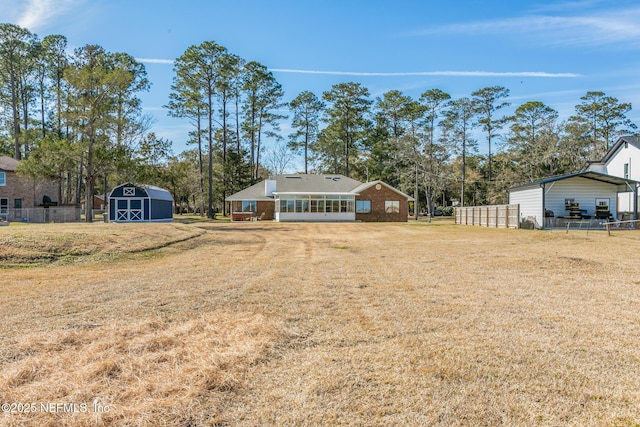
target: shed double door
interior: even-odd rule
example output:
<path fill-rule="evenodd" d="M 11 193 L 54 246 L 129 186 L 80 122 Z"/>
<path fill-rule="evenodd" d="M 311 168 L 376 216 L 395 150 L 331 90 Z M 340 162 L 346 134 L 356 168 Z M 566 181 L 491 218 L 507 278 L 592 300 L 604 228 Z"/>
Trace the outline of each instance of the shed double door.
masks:
<path fill-rule="evenodd" d="M 143 199 L 118 199 L 116 207 L 116 221 L 143 221 Z"/>

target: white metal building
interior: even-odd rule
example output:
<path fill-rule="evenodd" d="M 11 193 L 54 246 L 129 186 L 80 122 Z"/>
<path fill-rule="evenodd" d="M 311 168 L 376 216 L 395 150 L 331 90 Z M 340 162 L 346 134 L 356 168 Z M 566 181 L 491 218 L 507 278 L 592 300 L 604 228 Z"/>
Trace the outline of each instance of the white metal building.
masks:
<path fill-rule="evenodd" d="M 580 210 L 585 217 L 595 217 L 596 206 L 607 206 L 613 217 L 617 218 L 621 212 L 618 211 L 618 197 L 619 193 L 633 192 L 637 201 L 638 189 L 638 182 L 628 179 L 607 175 L 592 171 L 588 171 L 561 176 L 553 177 L 512 188 L 509 194 L 509 204 L 519 204 L 521 219 L 530 218 L 534 220 L 537 228 L 545 228 L 545 217 L 553 215 L 554 219 L 570 216 L 567 207 L 570 203 L 578 203 Z M 636 202 L 631 213 L 635 219 L 637 216 L 638 206 Z"/>

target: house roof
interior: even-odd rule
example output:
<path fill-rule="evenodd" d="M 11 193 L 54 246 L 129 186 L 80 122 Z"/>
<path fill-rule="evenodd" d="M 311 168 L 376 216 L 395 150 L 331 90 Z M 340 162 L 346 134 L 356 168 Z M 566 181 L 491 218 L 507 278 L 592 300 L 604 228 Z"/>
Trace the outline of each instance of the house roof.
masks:
<path fill-rule="evenodd" d="M 391 186 L 380 180 L 364 183 L 357 187 L 352 190 L 353 193 L 359 193 L 375 185 L 379 184 L 384 186 L 388 188 L 402 196 L 407 198 L 409 202 L 410 201 L 415 201 L 414 198 L 406 194 Z"/>
<path fill-rule="evenodd" d="M 19 163 L 19 161 L 13 158 L 6 156 L 0 156 L 0 170 L 7 171 L 15 171 Z"/>
<path fill-rule="evenodd" d="M 368 183 L 362 183 L 356 180 L 342 175 L 334 174 L 295 174 L 291 175 L 276 175 L 269 179 L 276 181 L 274 194 L 278 195 L 287 194 L 357 194 L 361 191 L 369 187 L 378 183 L 382 184 L 395 191 L 409 200 L 413 200 L 411 197 L 388 185 L 380 181 L 376 181 Z M 228 201 L 255 200 L 273 200 L 274 197 L 265 195 L 265 181 L 263 181 L 225 198 Z"/>
<path fill-rule="evenodd" d="M 548 178 L 513 187 L 510 189 L 514 189 L 532 186 L 541 185 L 558 181 L 576 177 L 580 177 L 590 179 L 615 185 L 636 185 L 639 183 L 633 180 L 604 174 L 592 171 L 585 171 L 581 172 L 558 176 Z"/>
<path fill-rule="evenodd" d="M 600 162 L 602 163 L 606 163 L 609 161 L 625 142 L 636 147 L 636 148 L 640 149 L 640 137 L 630 136 L 621 136 L 616 142 L 608 151 Z"/>
<path fill-rule="evenodd" d="M 263 180 L 261 182 L 253 185 L 230 196 L 226 197 L 226 200 L 228 201 L 257 200 L 273 200 L 274 198 L 265 195 L 265 184 Z"/>
<path fill-rule="evenodd" d="M 626 143 L 640 149 L 640 137 L 634 136 L 621 136 L 607 152 L 602 159 L 598 160 L 589 160 L 583 167 L 582 171 L 588 171 L 592 166 L 599 165 L 606 165 L 611 159 L 619 150 L 622 145 Z"/>
<path fill-rule="evenodd" d="M 361 184 L 359 181 L 340 175 L 335 174 L 329 175 L 299 174 L 288 174 L 284 175 L 275 175 L 269 179 L 276 181 L 276 194 L 309 194 L 313 193 L 318 194 L 350 194 L 351 190 Z M 229 201 L 248 200 L 273 200 L 273 196 L 267 196 L 265 193 L 265 181 L 262 181 L 225 198 Z"/>
<path fill-rule="evenodd" d="M 361 184 L 361 182 L 342 175 L 329 175 L 298 174 L 294 175 L 278 175 L 272 178 L 276 181 L 276 193 L 350 193 L 353 189 Z"/>

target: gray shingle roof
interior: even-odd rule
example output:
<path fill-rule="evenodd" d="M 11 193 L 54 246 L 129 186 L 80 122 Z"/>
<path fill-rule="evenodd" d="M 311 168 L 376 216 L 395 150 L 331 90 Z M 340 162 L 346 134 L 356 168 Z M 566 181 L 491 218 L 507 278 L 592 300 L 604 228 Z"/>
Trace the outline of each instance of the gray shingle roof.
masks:
<path fill-rule="evenodd" d="M 276 191 L 279 193 L 309 193 L 313 192 L 320 193 L 339 193 L 350 192 L 362 183 L 358 181 L 341 175 L 327 175 L 299 174 L 297 175 L 278 175 L 272 178 L 276 181 Z"/>
<path fill-rule="evenodd" d="M 365 183 L 356 180 L 342 175 L 332 174 L 297 174 L 293 175 L 277 175 L 270 178 L 276 181 L 276 186 L 275 193 L 282 194 L 356 194 L 378 183 L 386 186 L 411 201 L 413 198 L 381 181 L 376 181 Z M 273 196 L 265 196 L 265 180 L 232 195 L 226 198 L 227 201 L 250 200 L 273 200 Z"/>
<path fill-rule="evenodd" d="M 348 193 L 363 183 L 341 175 L 331 175 L 295 174 L 293 175 L 277 175 L 270 178 L 276 181 L 276 192 L 280 194 L 285 193 Z M 229 201 L 238 200 L 273 200 L 273 196 L 269 197 L 265 195 L 265 180 L 232 195 L 225 199 Z"/>

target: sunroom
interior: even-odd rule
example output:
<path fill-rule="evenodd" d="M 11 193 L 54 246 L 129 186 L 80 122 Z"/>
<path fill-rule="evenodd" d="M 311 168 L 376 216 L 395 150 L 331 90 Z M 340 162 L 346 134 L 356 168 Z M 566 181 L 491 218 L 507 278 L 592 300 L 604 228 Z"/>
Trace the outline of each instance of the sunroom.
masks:
<path fill-rule="evenodd" d="M 342 193 L 310 193 L 274 192 L 275 202 L 275 221 L 355 221 L 355 194 L 346 192 Z"/>

